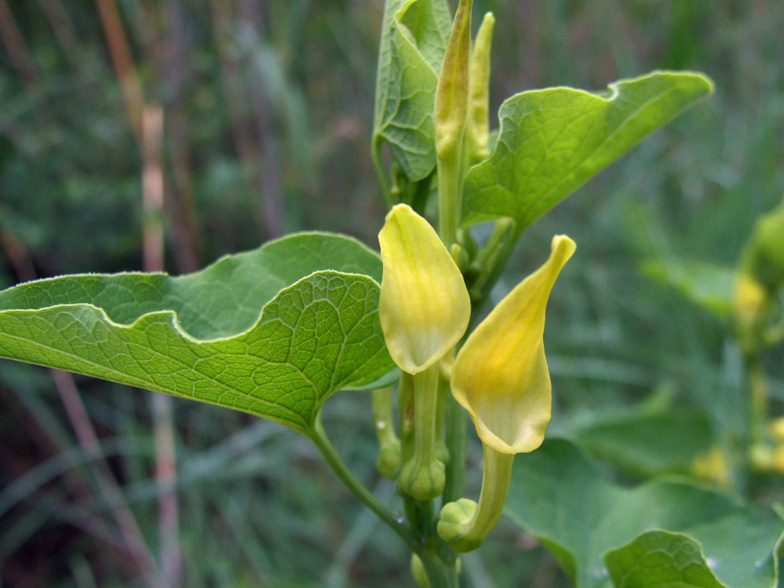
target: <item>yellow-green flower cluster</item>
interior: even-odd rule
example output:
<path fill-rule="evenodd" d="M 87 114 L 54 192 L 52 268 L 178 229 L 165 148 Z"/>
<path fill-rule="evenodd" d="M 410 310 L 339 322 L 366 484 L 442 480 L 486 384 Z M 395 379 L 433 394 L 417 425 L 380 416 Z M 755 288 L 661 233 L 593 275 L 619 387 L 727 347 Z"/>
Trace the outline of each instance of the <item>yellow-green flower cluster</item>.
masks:
<path fill-rule="evenodd" d="M 483 442 L 499 452 L 513 454 L 532 451 L 541 444 L 550 417 L 551 387 L 543 343 L 546 304 L 557 276 L 575 250 L 575 243 L 566 236 L 555 236 L 553 240 L 550 258 L 541 268 L 529 276 L 508 294 L 470 336 L 458 354 L 453 366 L 451 380 L 453 396 L 469 413 Z M 411 374 L 421 373 L 444 357 L 464 335 L 471 313 L 470 300 L 459 269 L 429 223 L 406 205 L 397 205 L 389 214 L 379 237 L 384 268 L 380 305 L 381 324 L 391 356 L 402 370 Z"/>
<path fill-rule="evenodd" d="M 514 288 L 473 332 L 458 353 L 450 370 L 452 395 L 469 412 L 485 450 L 485 473 L 479 503 L 464 498 L 444 506 L 438 526 L 439 535 L 457 552 L 475 549 L 500 517 L 509 484 L 514 454 L 533 451 L 542 443 L 551 414 L 551 384 L 544 351 L 543 337 L 547 302 L 558 275 L 575 250 L 575 243 L 564 235 L 553 239 L 549 261 Z M 381 288 L 380 317 L 389 352 L 399 367 L 414 378 L 414 454 L 403 466 L 398 477 L 398 490 L 419 500 L 429 500 L 443 493 L 445 464 L 436 452 L 438 431 L 436 424 L 439 363 L 450 354 L 464 335 L 471 316 L 471 302 L 459 268 L 430 224 L 405 204 L 393 207 L 379 236 L 384 272 Z"/>

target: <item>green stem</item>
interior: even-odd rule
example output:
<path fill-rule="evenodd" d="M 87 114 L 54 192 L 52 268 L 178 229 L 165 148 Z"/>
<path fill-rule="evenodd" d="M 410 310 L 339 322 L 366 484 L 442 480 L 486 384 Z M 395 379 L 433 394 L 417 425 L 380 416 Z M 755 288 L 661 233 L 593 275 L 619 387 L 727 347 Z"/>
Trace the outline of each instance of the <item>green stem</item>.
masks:
<path fill-rule="evenodd" d="M 439 234 L 448 251 L 452 252 L 452 247 L 457 241 L 457 227 L 459 221 L 462 195 L 461 190 L 460 165 L 459 156 L 451 156 L 445 159 L 439 158 L 437 163 L 438 177 L 439 217 Z"/>
<path fill-rule="evenodd" d="M 436 423 L 437 417 L 439 365 L 437 363 L 414 376 L 414 448 L 413 457 L 407 461 L 401 470 L 397 483 L 398 490 L 420 501 L 428 501 L 440 496 L 443 492 L 445 481 L 445 465 L 437 455 Z"/>
<path fill-rule="evenodd" d="M 415 413 L 415 438 L 414 459 L 418 466 L 423 467 L 429 466 L 435 457 L 436 443 L 438 388 L 439 365 L 437 363 L 414 377 L 415 389 L 414 395 Z"/>
<path fill-rule="evenodd" d="M 502 274 L 513 251 L 516 240 L 515 234 L 510 233 L 507 239 L 498 249 L 492 260 L 492 264 L 485 273 L 483 267 L 483 274 L 481 278 L 481 282 L 478 286 L 478 291 L 472 293 L 472 309 L 471 318 L 469 323 L 468 332 L 472 331 L 480 315 L 482 308 L 492 289 Z M 500 221 L 495 225 L 499 233 L 503 231 L 511 231 L 513 228 Z"/>
<path fill-rule="evenodd" d="M 392 391 L 391 387 L 372 390 L 372 409 L 375 425 L 377 438 L 380 446 L 393 445 L 399 443 L 394 427 L 394 421 L 392 411 Z"/>
<path fill-rule="evenodd" d="M 515 455 L 499 452 L 483 443 L 484 455 L 483 478 L 477 511 L 470 523 L 470 530 L 467 535 L 466 539 L 483 539 L 496 524 L 502 513 L 506 500 L 510 483 L 513 464 Z"/>
<path fill-rule="evenodd" d="M 395 432 L 392 405 L 393 401 L 391 387 L 372 390 L 372 409 L 379 448 L 376 460 L 376 467 L 378 472 L 387 479 L 394 480 L 401 463 L 401 447 L 400 442 Z"/>
<path fill-rule="evenodd" d="M 447 425 L 446 436 L 446 445 L 450 459 L 446 471 L 446 480 L 443 500 L 444 504 L 458 500 L 464 493 L 467 434 L 467 424 L 465 411 L 449 393 L 446 400 L 447 408 L 446 421 Z"/>
<path fill-rule="evenodd" d="M 752 444 L 756 443 L 762 440 L 768 418 L 768 403 L 769 393 L 766 375 L 760 361 L 757 355 L 748 359 L 748 365 L 750 382 L 751 406 L 751 434 Z"/>
<path fill-rule="evenodd" d="M 414 534 L 409 527 L 402 523 L 383 505 L 368 490 L 350 471 L 339 455 L 330 441 L 324 429 L 319 415 L 316 420 L 310 438 L 315 443 L 327 462 L 339 478 L 360 501 L 373 512 L 403 540 L 407 547 L 419 556 L 424 565 L 431 583 L 431 588 L 459 588 L 459 583 L 454 563 L 441 559 L 433 550 L 433 541 L 422 543 Z M 422 510 L 418 513 L 419 517 L 425 516 L 429 521 L 423 523 L 423 527 L 432 523 L 432 503 L 429 504 L 431 512 L 428 512 L 428 504 L 420 503 Z"/>
<path fill-rule="evenodd" d="M 456 561 L 448 562 L 433 554 L 419 554 L 423 564 L 427 572 L 430 583 L 430 588 L 459 588 L 459 577 L 457 572 Z"/>
<path fill-rule="evenodd" d="M 401 522 L 384 506 L 376 498 L 351 472 L 341 458 L 330 441 L 323 427 L 320 413 L 315 421 L 310 438 L 318 448 L 327 462 L 339 478 L 358 499 L 373 512 L 402 539 L 407 546 L 414 551 L 418 552 L 420 548 L 419 542 L 408 527 Z"/>
<path fill-rule="evenodd" d="M 398 391 L 399 416 L 401 440 L 401 460 L 404 465 L 413 459 L 415 449 L 414 384 L 414 376 L 403 372 L 400 379 Z M 421 545 L 425 542 L 432 515 L 432 502 L 424 503 L 416 500 L 404 492 L 400 494 L 403 499 L 406 516 L 409 526 Z"/>
<path fill-rule="evenodd" d="M 484 443 L 484 463 L 482 487 L 478 504 L 465 498 L 446 504 L 441 512 L 438 527 L 438 535 L 456 552 L 463 553 L 477 549 L 501 516 L 506 500 L 511 478 L 514 455 L 498 452 Z"/>
<path fill-rule="evenodd" d="M 380 135 L 374 136 L 371 148 L 371 156 L 377 178 L 381 188 L 385 203 L 388 209 L 391 209 L 395 203 L 393 200 L 389 185 L 387 180 L 387 176 L 381 158 L 381 147 L 383 139 Z"/>
<path fill-rule="evenodd" d="M 411 459 L 414 453 L 414 381 L 412 375 L 402 372 L 399 383 L 398 390 L 399 420 L 400 425 L 401 447 L 401 458 L 403 464 Z"/>

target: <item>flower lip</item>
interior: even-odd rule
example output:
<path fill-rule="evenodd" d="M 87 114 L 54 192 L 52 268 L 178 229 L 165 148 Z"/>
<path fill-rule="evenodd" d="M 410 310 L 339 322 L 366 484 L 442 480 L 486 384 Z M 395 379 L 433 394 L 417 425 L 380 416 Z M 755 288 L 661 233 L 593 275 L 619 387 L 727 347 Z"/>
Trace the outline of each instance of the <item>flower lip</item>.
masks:
<path fill-rule="evenodd" d="M 379 302 L 379 316 L 389 352 L 396 364 L 407 373 L 414 374 L 422 372 L 444 356 L 461 338 L 467 327 L 471 313 L 470 299 L 460 270 L 430 224 L 407 205 L 399 204 L 391 210 L 379 235 L 379 240 L 384 271 Z"/>
<path fill-rule="evenodd" d="M 551 384 L 543 344 L 546 305 L 553 286 L 560 271 L 576 249 L 575 243 L 567 236 L 554 236 L 550 258 L 546 263 L 516 286 L 496 307 L 469 337 L 455 360 L 452 376 L 452 389 L 454 397 L 470 414 L 482 441 L 501 453 L 516 453 L 533 451 L 541 444 L 551 413 Z"/>

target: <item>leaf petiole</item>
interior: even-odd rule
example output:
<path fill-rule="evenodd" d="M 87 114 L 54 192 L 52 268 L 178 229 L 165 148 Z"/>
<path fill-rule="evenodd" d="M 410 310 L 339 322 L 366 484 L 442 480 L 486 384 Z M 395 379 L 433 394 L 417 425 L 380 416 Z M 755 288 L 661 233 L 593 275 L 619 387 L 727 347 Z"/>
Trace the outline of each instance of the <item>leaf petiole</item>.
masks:
<path fill-rule="evenodd" d="M 382 521 L 396 533 L 412 551 L 419 552 L 421 547 L 415 536 L 407 525 L 401 521 L 374 496 L 353 474 L 348 468 L 330 441 L 323 427 L 320 412 L 314 422 L 313 428 L 308 436 L 317 447 L 331 468 L 352 493 Z"/>

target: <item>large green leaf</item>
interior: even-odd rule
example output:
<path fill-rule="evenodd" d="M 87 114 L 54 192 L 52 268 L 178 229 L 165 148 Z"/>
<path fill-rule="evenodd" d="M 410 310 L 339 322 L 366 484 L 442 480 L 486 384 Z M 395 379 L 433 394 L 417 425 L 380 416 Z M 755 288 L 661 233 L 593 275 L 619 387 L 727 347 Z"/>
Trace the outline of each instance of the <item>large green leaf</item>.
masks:
<path fill-rule="evenodd" d="M 410 180 L 419 181 L 428 176 L 436 166 L 434 119 L 434 105 L 437 82 L 451 27 L 448 5 L 445 0 L 386 0 L 378 67 L 374 127 L 374 149 L 379 149 L 382 141 L 387 142 L 393 154 Z"/>
<path fill-rule="evenodd" d="M 649 531 L 639 536 L 628 545 L 616 550 L 609 551 L 605 558 L 610 575 L 617 588 L 726 588 L 725 584 L 719 582 L 707 563 L 699 545 L 687 536 L 682 534 L 663 531 Z"/>
<path fill-rule="evenodd" d="M 695 459 L 708 455 L 714 443 L 710 420 L 704 413 L 694 410 L 672 409 L 651 414 L 643 413 L 627 413 L 598 418 L 593 422 L 577 429 L 570 435 L 583 449 L 636 475 L 645 477 L 663 473 L 688 474 L 692 472 Z"/>
<path fill-rule="evenodd" d="M 337 389 L 368 387 L 395 368 L 386 350 L 377 312 L 382 265 L 379 256 L 355 240 L 336 235 L 312 233 L 289 236 L 250 252 L 228 256 L 200 272 L 176 278 L 160 274 L 74 275 L 32 282 L 0 292 L 0 357 L 45 365 L 236 409 L 265 417 L 307 434 L 324 400 Z"/>
<path fill-rule="evenodd" d="M 737 503 L 725 496 L 690 484 L 667 481 L 650 482 L 631 488 L 622 487 L 611 481 L 571 443 L 558 439 L 546 441 L 536 452 L 517 456 L 505 512 L 535 536 L 550 550 L 579 588 L 605 588 L 611 585 L 605 555 L 609 550 L 622 548 L 648 531 L 665 530 L 684 534 L 701 547 L 704 565 L 708 566 L 718 579 L 731 588 L 773 588 L 777 581 L 776 555 L 784 524 L 774 513 L 764 513 Z M 658 586 L 653 582 L 636 586 Z"/>
<path fill-rule="evenodd" d="M 515 220 L 518 235 L 551 208 L 650 133 L 663 125 L 713 90 L 710 80 L 697 73 L 654 72 L 645 76 L 612 84 L 609 93 L 599 94 L 563 87 L 525 92 L 508 98 L 499 109 L 500 135 L 491 156 L 468 171 L 465 182 L 464 225 L 505 217 Z"/>
<path fill-rule="evenodd" d="M 680 258 L 666 258 L 647 261 L 642 268 L 643 272 L 652 278 L 675 289 L 685 298 L 691 302 L 710 311 L 721 318 L 727 318 L 733 311 L 733 297 L 736 272 L 733 268 L 713 264 L 704 261 Z"/>

